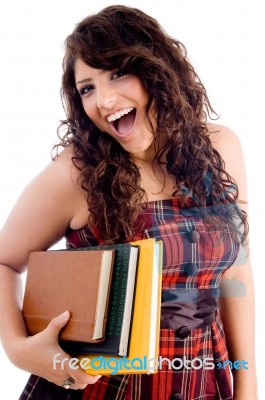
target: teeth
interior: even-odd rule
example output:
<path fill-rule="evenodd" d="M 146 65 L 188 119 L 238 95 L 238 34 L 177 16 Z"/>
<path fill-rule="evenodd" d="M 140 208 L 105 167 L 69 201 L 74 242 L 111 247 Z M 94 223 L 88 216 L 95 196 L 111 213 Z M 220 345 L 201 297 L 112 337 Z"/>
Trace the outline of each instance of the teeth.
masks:
<path fill-rule="evenodd" d="M 131 108 L 125 108 L 116 112 L 117 113 L 112 114 L 107 117 L 108 122 L 112 122 L 120 118 L 124 115 L 127 114 L 133 110 L 133 108 L 129 107 Z"/>

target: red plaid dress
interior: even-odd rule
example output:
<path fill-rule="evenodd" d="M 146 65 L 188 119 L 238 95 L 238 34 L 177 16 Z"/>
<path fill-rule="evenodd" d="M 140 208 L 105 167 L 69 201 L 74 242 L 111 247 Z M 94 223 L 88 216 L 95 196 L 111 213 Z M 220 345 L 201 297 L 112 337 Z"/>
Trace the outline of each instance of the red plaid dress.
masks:
<path fill-rule="evenodd" d="M 152 375 L 105 376 L 93 385 L 88 385 L 84 391 L 65 390 L 32 375 L 19 400 L 33 399 L 102 400 L 210 400 L 218 399 L 227 400 L 233 399 L 231 373 L 229 367 L 220 368 L 216 365 L 229 359 L 222 322 L 217 308 L 214 320 L 208 325 L 190 330 L 189 334 L 184 338 L 179 337 L 173 329 L 160 329 L 160 355 L 171 360 L 178 358 L 191 360 L 195 358 L 211 358 L 216 366 L 212 369 L 201 368 L 197 369 L 193 368 L 169 369 L 168 364 L 164 362 L 162 370 Z M 164 247 L 163 279 L 162 283 L 163 289 L 184 290 L 188 292 L 194 290 L 208 292 L 218 290 L 222 274 L 234 263 L 240 246 L 233 239 L 228 226 L 221 241 L 219 231 L 205 223 L 199 213 L 195 214 L 179 209 L 179 204 L 177 199 L 153 201 L 147 204 L 147 209 L 140 215 L 144 220 L 144 231 L 136 234 L 135 239 L 154 237 L 163 241 Z M 66 235 L 67 247 L 81 247 L 98 245 L 100 241 L 86 227 L 77 231 L 69 230 Z M 196 269 L 190 273 L 184 272 L 187 265 L 196 265 Z M 190 236 L 192 231 L 197 231 L 195 239 Z"/>

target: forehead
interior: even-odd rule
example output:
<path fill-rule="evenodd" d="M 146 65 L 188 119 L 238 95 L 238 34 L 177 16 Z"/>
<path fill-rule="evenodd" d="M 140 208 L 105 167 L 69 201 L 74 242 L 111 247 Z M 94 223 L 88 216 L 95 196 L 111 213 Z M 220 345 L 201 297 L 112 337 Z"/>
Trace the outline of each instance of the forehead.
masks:
<path fill-rule="evenodd" d="M 85 63 L 80 59 L 77 59 L 75 63 L 74 68 L 75 78 L 76 84 L 81 81 L 86 80 L 93 80 L 104 75 L 107 71 L 99 69 L 94 68 L 90 66 Z"/>

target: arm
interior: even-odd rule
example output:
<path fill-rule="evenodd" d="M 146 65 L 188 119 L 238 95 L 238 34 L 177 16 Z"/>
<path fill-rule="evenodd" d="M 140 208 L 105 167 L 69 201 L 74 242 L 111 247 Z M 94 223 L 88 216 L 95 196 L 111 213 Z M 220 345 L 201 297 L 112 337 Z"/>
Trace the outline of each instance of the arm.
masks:
<path fill-rule="evenodd" d="M 54 370 L 52 363 L 54 354 L 61 353 L 62 357 L 67 356 L 58 345 L 58 334 L 60 330 L 67 322 L 69 318 L 69 312 L 63 319 L 63 316 L 55 318 L 44 331 L 32 337 L 27 337 L 26 331 L 21 311 L 22 297 L 21 273 L 26 267 L 30 251 L 37 250 L 45 250 L 62 238 L 69 225 L 73 224 L 82 213 L 84 206 L 84 195 L 76 183 L 77 177 L 77 171 L 73 168 L 69 149 L 67 149 L 36 178 L 25 189 L 12 211 L 0 233 L 0 333 L 3 346 L 8 356 L 13 363 L 20 368 L 40 376 L 59 385 L 71 376 L 77 381 L 74 388 L 84 388 L 88 383 L 92 383 L 98 378 L 90 377 L 81 370 Z"/>
<path fill-rule="evenodd" d="M 240 360 L 244 360 L 248 362 L 248 369 L 232 369 L 234 384 L 234 400 L 238 400 L 257 399 L 257 387 L 255 365 L 255 322 L 254 291 L 252 273 L 250 260 L 246 258 L 240 265 L 233 265 L 223 274 L 221 283 L 220 311 L 226 337 L 229 357 L 230 361 Z M 214 147 L 218 150 L 225 162 L 225 170 L 237 181 L 239 192 L 239 199 L 247 202 L 247 191 L 246 176 L 243 155 L 240 143 L 236 135 L 227 128 L 221 126 L 213 127 L 219 129 L 218 133 L 212 135 L 211 139 Z M 226 290 L 233 285 L 232 281 L 238 283 L 244 292 L 239 296 L 235 293 Z M 239 203 L 241 208 L 248 212 L 247 204 Z"/>
<path fill-rule="evenodd" d="M 242 296 L 235 297 L 233 293 L 227 295 L 220 298 L 220 310 L 226 336 L 229 358 L 231 361 L 240 360 L 246 360 L 248 369 L 242 368 L 238 370 L 234 369 L 232 370 L 234 382 L 234 400 L 238 400 L 257 399 L 257 388 L 255 364 L 255 329 L 254 314 L 255 316 L 253 282 L 250 261 L 243 265 L 233 266 L 223 275 L 222 284 L 226 285 L 225 280 L 231 280 L 240 282 L 245 290 Z"/>

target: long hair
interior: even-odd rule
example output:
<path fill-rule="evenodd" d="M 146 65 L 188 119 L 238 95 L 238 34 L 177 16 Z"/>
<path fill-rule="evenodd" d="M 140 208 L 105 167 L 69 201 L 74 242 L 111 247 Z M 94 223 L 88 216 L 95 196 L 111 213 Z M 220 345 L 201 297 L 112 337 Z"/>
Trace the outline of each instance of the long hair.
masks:
<path fill-rule="evenodd" d="M 105 243 L 122 242 L 133 238 L 139 214 L 146 200 L 145 193 L 141 186 L 141 178 L 139 170 L 128 153 L 110 136 L 101 132 L 88 117 L 84 111 L 80 96 L 75 86 L 74 67 L 76 59 L 80 59 L 91 67 L 110 71 L 120 69 L 136 76 L 143 82 L 149 94 L 149 99 L 146 109 L 147 125 L 151 125 L 149 114 L 152 103 L 156 106 L 157 126 L 153 132 L 155 145 L 162 134 L 165 139 L 162 148 L 158 148 L 154 161 L 160 164 L 166 160 L 167 172 L 175 178 L 175 189 L 171 196 L 179 198 L 181 207 L 188 207 L 190 196 L 194 201 L 194 205 L 204 211 L 205 219 L 222 227 L 222 221 L 229 225 L 237 238 L 238 227 L 234 219 L 239 217 L 240 225 L 244 226 L 244 232 L 239 239 L 243 244 L 246 240 L 248 232 L 246 214 L 235 205 L 238 198 L 238 189 L 236 183 L 225 170 L 224 162 L 219 153 L 212 146 L 207 128 L 206 119 L 214 113 L 203 85 L 188 59 L 186 50 L 183 44 L 166 34 L 156 20 L 137 9 L 124 6 L 109 6 L 98 13 L 82 20 L 66 40 L 66 50 L 63 62 L 62 95 L 66 116 L 58 130 L 62 147 L 73 143 L 74 151 L 73 162 L 80 170 L 80 184 L 86 192 L 89 215 L 88 225 L 96 227 Z M 64 136 L 60 133 L 65 126 L 67 130 Z"/>

